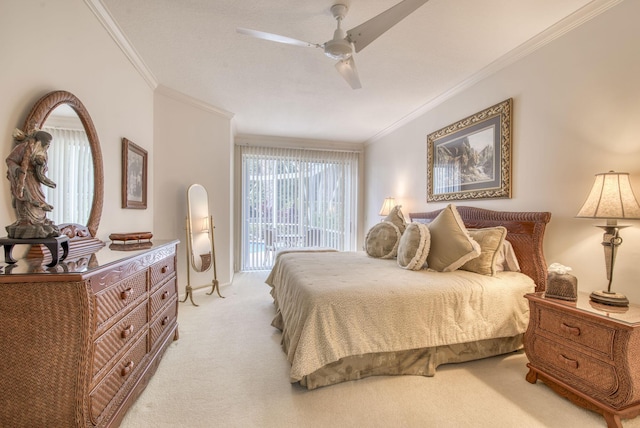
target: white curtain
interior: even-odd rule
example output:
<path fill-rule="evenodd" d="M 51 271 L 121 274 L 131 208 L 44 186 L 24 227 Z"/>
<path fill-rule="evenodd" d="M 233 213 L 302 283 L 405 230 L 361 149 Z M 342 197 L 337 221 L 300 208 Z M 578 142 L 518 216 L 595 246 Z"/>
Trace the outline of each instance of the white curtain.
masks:
<path fill-rule="evenodd" d="M 356 242 L 355 230 L 357 199 L 358 157 L 357 152 L 244 146 L 237 146 L 237 153 L 241 158 L 241 206 L 242 214 L 241 237 L 241 270 L 269 269 L 272 265 L 276 251 L 283 248 L 321 246 L 344 251 L 355 250 Z"/>
<path fill-rule="evenodd" d="M 55 208 L 47 215 L 55 224 L 72 223 L 87 224 L 93 200 L 94 189 L 93 176 L 94 176 L 92 154 L 85 130 L 70 129 L 59 127 L 46 127 L 42 129 L 53 136 L 52 142 L 48 150 L 48 168 L 47 177 L 58 185 L 55 189 L 43 186 L 47 202 Z"/>

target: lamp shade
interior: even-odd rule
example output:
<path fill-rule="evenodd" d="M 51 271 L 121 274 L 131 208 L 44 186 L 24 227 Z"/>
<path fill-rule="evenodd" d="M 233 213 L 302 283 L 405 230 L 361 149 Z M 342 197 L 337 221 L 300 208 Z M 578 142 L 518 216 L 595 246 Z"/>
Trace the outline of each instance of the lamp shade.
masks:
<path fill-rule="evenodd" d="M 640 206 L 637 201 L 632 189 L 628 173 L 615 172 L 611 171 L 610 172 L 597 174 L 592 188 L 588 197 L 576 217 L 583 218 L 610 219 L 640 219 Z"/>
<path fill-rule="evenodd" d="M 380 211 L 379 214 L 381 216 L 387 216 L 396 205 L 395 198 L 391 197 L 387 197 L 384 201 Z"/>

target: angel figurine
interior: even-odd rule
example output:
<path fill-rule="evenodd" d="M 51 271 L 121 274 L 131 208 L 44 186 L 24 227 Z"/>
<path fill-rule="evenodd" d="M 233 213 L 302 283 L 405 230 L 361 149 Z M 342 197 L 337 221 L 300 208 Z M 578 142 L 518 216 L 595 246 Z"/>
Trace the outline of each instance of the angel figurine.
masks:
<path fill-rule="evenodd" d="M 15 145 L 12 151 L 6 160 L 8 168 L 7 177 L 10 182 L 12 198 L 12 203 L 17 215 L 17 221 L 6 227 L 9 238 L 18 239 L 34 239 L 56 237 L 60 235 L 59 228 L 47 218 L 47 212 L 52 211 L 53 207 L 47 203 L 41 184 L 55 189 L 56 184 L 46 176 L 48 157 L 47 151 L 53 138 L 50 133 L 36 129 L 29 133 L 16 129 L 13 134 Z"/>

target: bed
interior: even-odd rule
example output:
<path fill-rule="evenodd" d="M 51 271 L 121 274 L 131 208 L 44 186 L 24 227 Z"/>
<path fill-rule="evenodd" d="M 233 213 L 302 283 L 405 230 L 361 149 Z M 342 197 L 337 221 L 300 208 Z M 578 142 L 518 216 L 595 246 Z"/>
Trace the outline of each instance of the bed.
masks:
<path fill-rule="evenodd" d="M 529 309 L 524 294 L 545 289 L 547 274 L 542 245 L 545 228 L 552 214 L 546 212 L 505 212 L 460 206 L 453 209 L 469 231 L 502 226 L 519 265 L 520 272 L 499 270 L 488 276 L 461 269 L 443 273 L 420 267 L 415 270 L 399 268 L 396 258 L 374 258 L 364 252 L 339 252 L 328 249 L 301 249 L 280 252 L 266 281 L 270 287 L 276 311 L 272 325 L 282 331 L 282 347 L 291 365 L 290 381 L 311 389 L 375 375 L 412 375 L 433 376 L 437 367 L 442 364 L 468 361 L 508 353 L 522 348 L 522 338 L 528 324 Z M 444 210 L 410 214 L 411 224 L 435 222 Z"/>

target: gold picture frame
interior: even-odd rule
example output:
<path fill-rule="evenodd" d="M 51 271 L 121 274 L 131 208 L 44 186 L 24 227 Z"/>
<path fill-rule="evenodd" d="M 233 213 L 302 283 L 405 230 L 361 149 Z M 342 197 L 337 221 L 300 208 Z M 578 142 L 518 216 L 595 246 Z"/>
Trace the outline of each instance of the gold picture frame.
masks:
<path fill-rule="evenodd" d="M 427 140 L 427 202 L 498 198 L 511 198 L 511 155 L 512 137 L 511 124 L 513 100 L 510 98 L 428 135 Z"/>
<path fill-rule="evenodd" d="M 122 140 L 122 208 L 143 209 L 147 209 L 147 170 L 148 152 L 124 137 Z"/>

